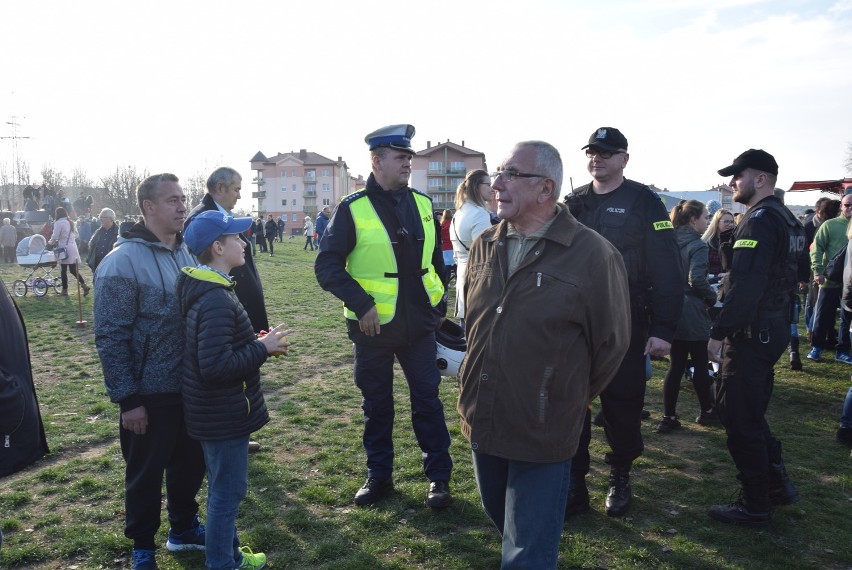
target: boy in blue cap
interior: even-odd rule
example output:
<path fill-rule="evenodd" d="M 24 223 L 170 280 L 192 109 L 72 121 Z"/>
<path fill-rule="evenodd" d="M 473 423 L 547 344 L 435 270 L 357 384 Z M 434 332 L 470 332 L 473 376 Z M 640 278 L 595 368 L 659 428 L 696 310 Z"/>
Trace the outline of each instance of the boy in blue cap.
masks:
<path fill-rule="evenodd" d="M 181 389 L 188 434 L 202 444 L 208 477 L 208 494 L 206 536 L 206 567 L 212 570 L 250 569 L 257 570 L 266 566 L 266 556 L 241 546 L 235 525 L 240 503 L 247 491 L 249 435 L 267 423 L 269 418 L 260 386 L 259 368 L 269 357 L 288 353 L 287 334 L 292 332 L 279 325 L 265 334 L 255 335 L 248 316 L 234 292 L 234 282 L 228 274 L 232 269 L 245 263 L 245 245 L 238 234 L 246 231 L 252 222 L 251 218 L 235 218 L 216 209 L 198 214 L 185 229 L 184 241 L 202 264 L 198 267 L 184 267 L 177 281 L 177 291 L 186 328 L 186 352 Z"/>

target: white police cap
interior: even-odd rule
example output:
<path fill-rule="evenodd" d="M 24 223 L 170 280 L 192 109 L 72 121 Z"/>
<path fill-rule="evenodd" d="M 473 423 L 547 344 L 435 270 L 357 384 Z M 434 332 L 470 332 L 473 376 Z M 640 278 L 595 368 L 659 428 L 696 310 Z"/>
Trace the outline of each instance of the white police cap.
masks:
<path fill-rule="evenodd" d="M 397 124 L 383 127 L 369 134 L 365 137 L 365 141 L 369 146 L 370 150 L 380 147 L 388 147 L 408 152 L 412 154 L 417 154 L 411 147 L 411 140 L 415 134 L 415 130 L 414 126 L 407 124 Z"/>

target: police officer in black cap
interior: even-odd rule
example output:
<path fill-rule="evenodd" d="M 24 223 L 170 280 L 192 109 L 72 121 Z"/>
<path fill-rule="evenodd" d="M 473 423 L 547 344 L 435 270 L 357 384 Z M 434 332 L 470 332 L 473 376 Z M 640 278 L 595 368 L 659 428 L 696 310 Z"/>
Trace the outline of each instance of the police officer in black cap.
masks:
<path fill-rule="evenodd" d="M 362 394 L 365 420 L 363 442 L 367 457 L 367 480 L 355 496 L 356 505 L 372 505 L 391 491 L 394 454 L 392 434 L 394 420 L 393 373 L 394 357 L 400 362 L 411 393 L 412 425 L 422 453 L 424 472 L 431 483 L 425 503 L 432 508 L 448 507 L 451 502 L 449 483 L 453 463 L 449 454 L 450 439 L 438 390 L 441 376 L 437 367 L 435 331 L 446 310 L 443 282 L 445 271 L 431 200 L 428 196 L 408 187 L 413 151 L 410 142 L 416 129 L 410 125 L 392 125 L 368 134 L 365 140 L 370 147 L 372 170 L 364 190 L 344 198 L 328 223 L 315 264 L 315 273 L 320 286 L 343 301 L 348 333 L 355 346 L 355 382 Z"/>
<path fill-rule="evenodd" d="M 617 374 L 600 396 L 606 437 L 611 448 L 605 459 L 611 468 L 609 489 L 605 504 L 607 516 L 622 516 L 627 512 L 632 498 L 629 476 L 632 463 L 644 450 L 640 429 L 646 382 L 646 355 L 661 357 L 668 354 L 682 308 L 681 258 L 666 208 L 656 194 L 647 186 L 625 178 L 624 170 L 629 159 L 627 140 L 619 130 L 611 127 L 602 127 L 593 132 L 585 148 L 592 182 L 576 189 L 565 200 L 574 216 L 582 223 L 595 230 L 612 243 L 621 253 L 627 270 L 631 300 L 631 341 Z M 572 461 L 571 485 L 565 518 L 589 510 L 589 496 L 585 481 L 590 462 L 591 416 L 588 412 L 577 453 Z"/>
<path fill-rule="evenodd" d="M 788 477 L 782 460 L 780 443 L 773 437 L 765 418 L 774 382 L 773 366 L 783 353 L 790 339 L 790 313 L 798 280 L 799 262 L 805 250 L 804 227 L 774 194 L 778 166 L 773 156 L 762 150 L 750 149 L 736 158 L 733 164 L 718 171 L 721 176 L 731 176 L 733 199 L 749 208 L 735 230 L 732 260 L 719 292 L 723 305 L 711 330 L 708 352 L 711 359 L 722 363 L 717 386 L 717 409 L 727 433 L 727 446 L 737 468 L 742 491 L 739 498 L 732 504 L 711 506 L 709 516 L 722 522 L 757 527 L 769 525 L 771 506 L 791 504 L 799 499 L 799 494 Z"/>

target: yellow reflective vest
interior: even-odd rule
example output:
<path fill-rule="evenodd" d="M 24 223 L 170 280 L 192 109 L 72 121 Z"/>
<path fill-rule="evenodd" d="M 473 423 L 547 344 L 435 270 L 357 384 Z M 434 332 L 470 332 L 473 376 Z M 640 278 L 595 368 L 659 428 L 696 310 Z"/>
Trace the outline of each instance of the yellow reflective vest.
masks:
<path fill-rule="evenodd" d="M 364 289 L 375 301 L 380 324 L 386 324 L 394 318 L 399 292 L 398 268 L 390 237 L 367 195 L 352 201 L 349 206 L 355 228 L 356 246 L 348 255 L 345 269 Z M 432 256 L 436 242 L 436 234 L 431 199 L 414 191 L 412 195 L 417 206 L 420 219 L 423 225 L 425 238 L 422 251 L 421 268 L 422 282 L 433 307 L 439 303 L 444 293 L 444 287 L 432 263 Z M 344 314 L 347 319 L 358 320 L 357 315 L 344 305 Z"/>

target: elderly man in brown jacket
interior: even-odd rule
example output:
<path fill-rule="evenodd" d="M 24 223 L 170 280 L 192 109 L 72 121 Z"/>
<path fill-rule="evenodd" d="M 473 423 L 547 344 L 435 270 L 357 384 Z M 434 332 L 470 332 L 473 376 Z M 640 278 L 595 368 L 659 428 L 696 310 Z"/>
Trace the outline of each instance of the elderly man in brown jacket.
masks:
<path fill-rule="evenodd" d="M 463 435 L 470 441 L 477 484 L 485 511 L 502 535 L 503 568 L 555 568 L 568 493 L 571 458 L 576 451 L 587 407 L 614 376 L 630 340 L 629 301 L 626 271 L 619 252 L 602 237 L 578 222 L 558 200 L 562 178 L 562 163 L 557 149 L 539 140 L 518 143 L 493 177 L 501 223 L 484 231 L 470 249 L 465 291 L 468 350 L 459 375 L 461 389 L 458 404 Z"/>

